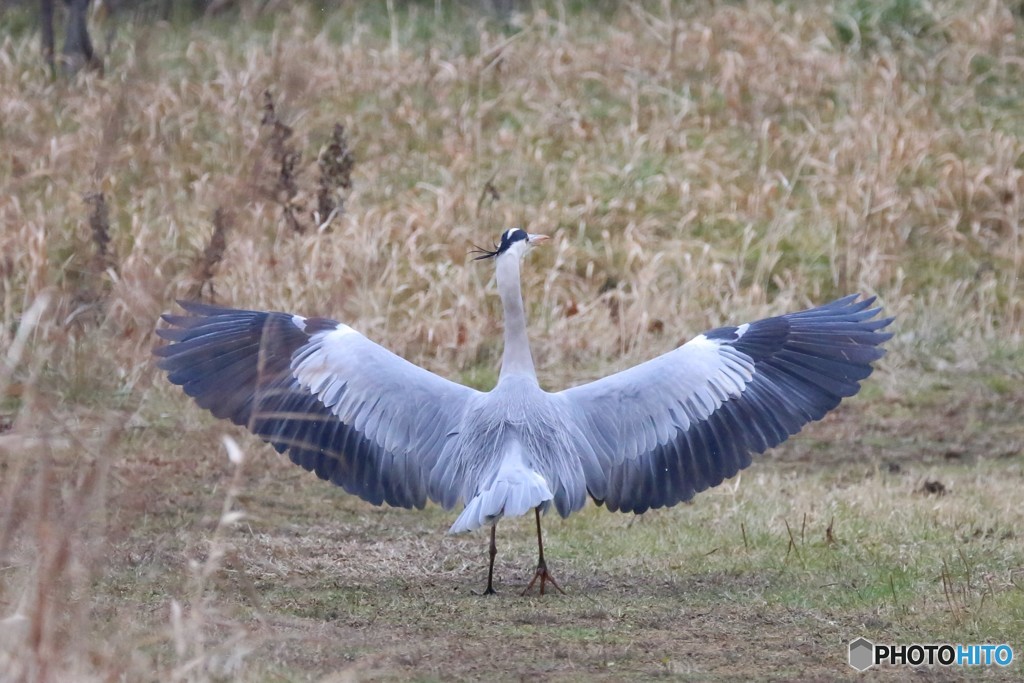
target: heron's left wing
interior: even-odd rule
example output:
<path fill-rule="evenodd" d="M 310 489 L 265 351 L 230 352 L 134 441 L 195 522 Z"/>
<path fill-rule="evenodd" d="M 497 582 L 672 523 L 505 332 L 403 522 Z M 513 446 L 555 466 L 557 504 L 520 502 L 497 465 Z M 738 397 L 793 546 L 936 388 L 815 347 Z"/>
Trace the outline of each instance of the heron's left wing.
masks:
<path fill-rule="evenodd" d="M 809 422 L 819 419 L 860 388 L 859 382 L 872 372 L 871 364 L 885 353 L 878 346 L 892 335 L 881 331 L 892 319 L 877 319 L 880 308 L 870 308 L 874 298 L 858 301 L 853 295 L 816 308 L 733 327 L 720 328 L 698 336 L 673 351 L 606 378 L 553 394 L 589 441 L 601 467 L 588 469 L 587 486 L 592 496 L 612 510 L 639 512 L 675 504 L 721 482 L 750 464 L 752 455 L 779 444 Z"/>
<path fill-rule="evenodd" d="M 456 430 L 467 399 L 479 392 L 440 377 L 405 360 L 343 324 L 323 318 L 309 318 L 283 313 L 236 310 L 180 301 L 190 316 L 163 316 L 171 326 L 156 332 L 173 343 L 153 350 L 169 379 L 216 416 L 246 427 L 301 466 L 372 503 L 422 508 L 428 496 L 429 472 L 439 458 L 449 434 Z"/>

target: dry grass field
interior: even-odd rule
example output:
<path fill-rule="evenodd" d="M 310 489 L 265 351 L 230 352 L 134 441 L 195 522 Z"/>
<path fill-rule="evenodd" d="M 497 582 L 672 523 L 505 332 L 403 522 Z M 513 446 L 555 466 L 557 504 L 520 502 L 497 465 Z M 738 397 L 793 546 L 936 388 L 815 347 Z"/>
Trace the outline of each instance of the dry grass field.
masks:
<path fill-rule="evenodd" d="M 320 11 L 304 4 L 263 14 L 251 8 L 182 26 L 111 19 L 93 28 L 105 70 L 53 81 L 38 53 L 38 39 L 15 9 L 0 18 L 0 679 L 39 681 L 619 680 L 656 678 L 817 680 L 860 679 L 846 663 L 847 641 L 1010 643 L 1018 658 L 1009 669 L 923 667 L 919 680 L 1018 679 L 1024 656 L 1024 66 L 1024 27 L 1019 3 L 996 0 L 880 0 L 604 3 L 596 10 L 554 1 L 502 20 L 466 5 L 380 1 Z M 293 466 L 255 438 L 200 411 L 154 367 L 157 319 L 181 297 L 336 317 L 417 364 L 479 388 L 496 382 L 502 325 L 490 265 L 471 261 L 468 251 L 514 225 L 554 237 L 523 270 L 531 337 L 542 385 L 554 389 L 588 380 L 664 352 L 705 329 L 806 307 L 853 291 L 875 296 L 896 319 L 886 355 L 859 395 L 727 483 L 683 505 L 634 518 L 591 506 L 567 520 L 545 519 L 547 560 L 568 594 L 519 597 L 536 561 L 532 519 L 505 522 L 499 535 L 498 596 L 484 599 L 487 535 L 445 536 L 455 512 L 373 508 Z M 865 676 L 901 680 L 910 670 L 888 667 Z M 241 448 L 230 460 L 225 435 Z"/>

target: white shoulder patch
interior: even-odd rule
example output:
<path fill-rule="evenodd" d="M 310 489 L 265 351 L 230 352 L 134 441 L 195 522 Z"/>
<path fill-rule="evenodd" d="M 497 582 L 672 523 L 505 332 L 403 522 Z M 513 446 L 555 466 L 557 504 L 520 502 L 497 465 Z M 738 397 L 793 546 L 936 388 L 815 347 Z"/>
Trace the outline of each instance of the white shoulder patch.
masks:
<path fill-rule="evenodd" d="M 356 330 L 343 323 L 339 323 L 336 329 L 326 334 L 333 337 L 340 338 L 352 334 L 359 334 Z"/>
<path fill-rule="evenodd" d="M 702 347 L 706 349 L 716 349 L 721 346 L 718 342 L 710 339 L 704 334 L 699 334 L 688 341 L 684 346 L 693 347 Z"/>

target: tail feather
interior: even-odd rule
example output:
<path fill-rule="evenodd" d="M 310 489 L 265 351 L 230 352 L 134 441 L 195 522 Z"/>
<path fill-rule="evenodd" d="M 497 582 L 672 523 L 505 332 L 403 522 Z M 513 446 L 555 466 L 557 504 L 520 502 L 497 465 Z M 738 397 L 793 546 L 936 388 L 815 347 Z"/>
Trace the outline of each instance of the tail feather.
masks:
<path fill-rule="evenodd" d="M 519 458 L 518 453 L 514 453 L 504 461 L 494 480 L 467 502 L 465 508 L 449 530 L 449 534 L 456 534 L 472 530 L 494 522 L 501 517 L 513 517 L 522 515 L 539 506 L 544 512 L 554 498 L 546 479 Z"/>

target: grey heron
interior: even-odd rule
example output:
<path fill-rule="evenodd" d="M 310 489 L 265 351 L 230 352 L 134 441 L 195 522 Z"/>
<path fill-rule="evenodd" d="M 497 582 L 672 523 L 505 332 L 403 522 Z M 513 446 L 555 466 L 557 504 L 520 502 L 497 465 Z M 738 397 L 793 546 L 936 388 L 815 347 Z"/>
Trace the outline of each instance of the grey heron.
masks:
<path fill-rule="evenodd" d="M 539 580 L 542 595 L 547 583 L 562 591 L 545 566 L 540 516 L 552 506 L 563 518 L 584 507 L 588 497 L 612 510 L 639 513 L 683 502 L 751 465 L 751 457 L 777 445 L 857 392 L 891 334 L 882 331 L 893 319 L 880 317 L 872 299 L 851 295 L 816 308 L 709 331 L 656 358 L 595 381 L 552 393 L 540 388 L 530 350 L 520 280 L 520 264 L 530 248 L 549 238 L 514 228 L 504 232 L 494 250 L 481 250 L 478 259 L 493 260 L 504 314 L 504 346 L 498 382 L 490 392 L 482 392 L 442 378 L 398 356 L 343 323 L 320 317 L 233 309 L 179 301 L 188 315 L 163 315 L 168 326 L 157 333 L 172 343 L 154 349 L 169 379 L 213 415 L 243 425 L 300 466 L 375 505 L 422 509 L 428 499 L 448 509 L 465 504 L 448 533 L 460 533 L 490 525 L 489 566 L 486 594 L 493 593 L 496 526 L 500 518 L 535 513 L 539 564 L 524 594 Z"/>

